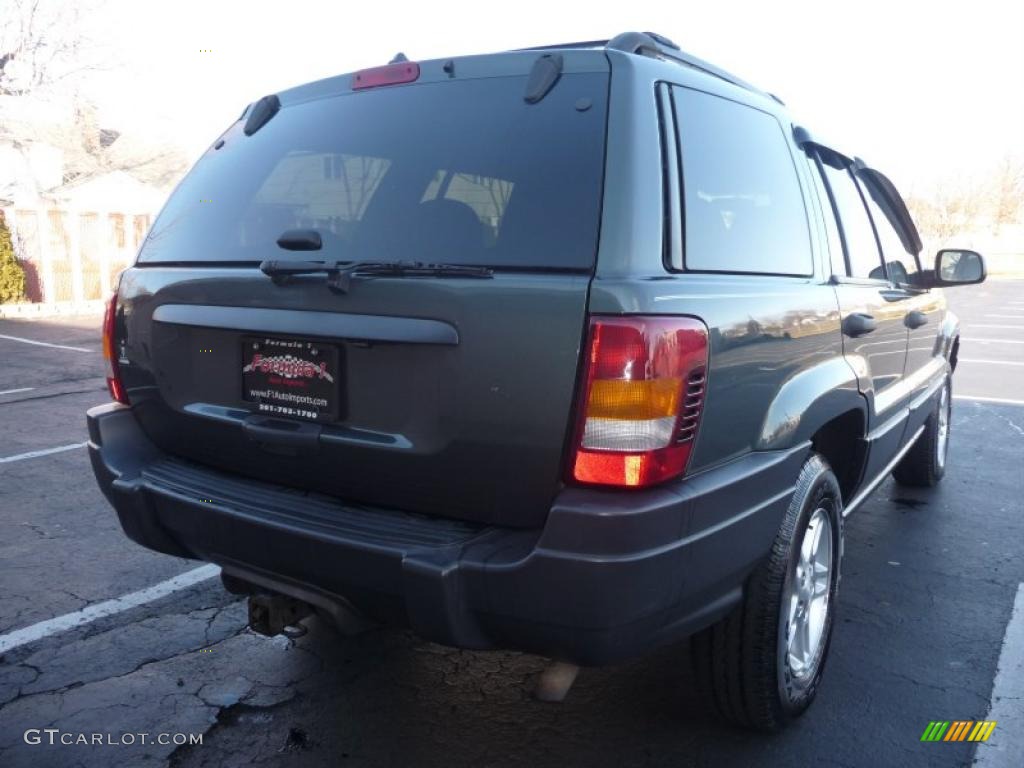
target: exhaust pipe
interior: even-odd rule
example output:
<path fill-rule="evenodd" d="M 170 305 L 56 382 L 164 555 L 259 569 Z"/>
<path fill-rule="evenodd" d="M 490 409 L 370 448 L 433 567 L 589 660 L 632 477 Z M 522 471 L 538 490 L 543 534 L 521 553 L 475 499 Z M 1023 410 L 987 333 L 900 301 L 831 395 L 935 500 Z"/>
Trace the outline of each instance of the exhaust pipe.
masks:
<path fill-rule="evenodd" d="M 580 670 L 579 666 L 565 662 L 553 661 L 543 670 L 536 682 L 533 692 L 534 697 L 540 701 L 556 703 L 563 701 L 569 692 Z"/>
<path fill-rule="evenodd" d="M 292 638 L 299 637 L 305 634 L 307 630 L 298 623 L 313 612 L 312 606 L 305 602 L 281 595 L 255 594 L 248 597 L 248 625 L 256 633 L 270 637 L 282 635 Z"/>
<path fill-rule="evenodd" d="M 360 613 L 343 598 L 336 595 L 330 596 L 292 585 L 283 585 L 254 574 L 231 572 L 225 569 L 221 574 L 222 583 L 226 590 L 233 594 L 248 597 L 249 625 L 256 633 L 267 635 L 284 634 L 290 637 L 298 637 L 306 633 L 297 623 L 314 612 L 331 624 L 342 634 L 352 636 L 372 629 L 375 625 Z M 288 589 L 290 595 L 283 594 L 282 589 Z"/>

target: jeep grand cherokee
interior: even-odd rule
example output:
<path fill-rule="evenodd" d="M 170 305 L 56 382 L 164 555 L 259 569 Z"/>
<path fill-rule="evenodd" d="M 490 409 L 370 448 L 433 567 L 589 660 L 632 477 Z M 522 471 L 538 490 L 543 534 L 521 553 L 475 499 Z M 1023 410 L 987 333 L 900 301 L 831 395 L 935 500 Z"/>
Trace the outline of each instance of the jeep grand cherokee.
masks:
<path fill-rule="evenodd" d="M 834 626 L 844 520 L 891 471 L 903 484 L 934 485 L 945 470 L 959 330 L 938 286 L 982 281 L 984 262 L 970 251 L 941 251 L 933 264 L 921 264 L 921 242 L 898 191 L 882 172 L 796 126 L 780 100 L 650 34 L 626 33 L 612 40 L 423 62 L 406 60 L 297 87 L 256 101 L 213 143 L 170 198 L 109 304 L 103 335 L 112 403 L 88 413 L 94 473 L 130 538 L 156 551 L 217 563 L 232 590 L 287 598 L 338 617 L 363 616 L 409 626 L 425 638 L 463 648 L 515 648 L 582 665 L 615 662 L 688 637 L 697 678 L 721 713 L 742 725 L 776 729 L 804 711 L 817 691 Z M 254 623 L 280 628 L 291 620 L 255 610 Z"/>

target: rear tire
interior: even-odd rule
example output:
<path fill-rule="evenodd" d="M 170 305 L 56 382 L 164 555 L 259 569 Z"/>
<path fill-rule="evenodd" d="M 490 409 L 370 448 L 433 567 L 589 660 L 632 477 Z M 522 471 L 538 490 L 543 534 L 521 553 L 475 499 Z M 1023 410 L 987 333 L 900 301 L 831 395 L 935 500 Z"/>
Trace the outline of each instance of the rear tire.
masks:
<path fill-rule="evenodd" d="M 726 619 L 692 637 L 691 651 L 697 685 L 721 716 L 741 726 L 770 731 L 779 730 L 804 712 L 813 701 L 820 683 L 832 634 L 842 546 L 842 499 L 838 482 L 824 458 L 814 453 L 803 465 L 792 500 L 768 556 L 749 578 L 743 601 Z"/>
<path fill-rule="evenodd" d="M 947 461 L 951 415 L 951 382 L 948 376 L 943 385 L 932 412 L 927 419 L 924 430 L 912 447 L 894 469 L 892 475 L 898 484 L 915 487 L 934 487 L 944 476 Z"/>

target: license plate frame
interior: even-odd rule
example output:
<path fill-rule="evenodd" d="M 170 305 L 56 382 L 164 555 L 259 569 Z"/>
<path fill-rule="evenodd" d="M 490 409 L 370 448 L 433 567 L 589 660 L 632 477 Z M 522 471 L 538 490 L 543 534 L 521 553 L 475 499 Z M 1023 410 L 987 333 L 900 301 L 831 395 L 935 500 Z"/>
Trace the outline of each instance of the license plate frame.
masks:
<path fill-rule="evenodd" d="M 293 338 L 246 336 L 241 341 L 241 399 L 259 413 L 316 422 L 332 421 L 338 417 L 340 397 L 340 356 L 338 347 L 329 343 Z"/>

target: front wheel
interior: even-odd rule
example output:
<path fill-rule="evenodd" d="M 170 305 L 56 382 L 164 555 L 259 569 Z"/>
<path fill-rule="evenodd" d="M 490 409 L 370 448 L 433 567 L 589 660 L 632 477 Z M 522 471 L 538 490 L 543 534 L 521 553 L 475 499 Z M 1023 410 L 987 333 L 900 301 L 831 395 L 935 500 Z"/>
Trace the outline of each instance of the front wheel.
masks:
<path fill-rule="evenodd" d="M 820 683 L 832 633 L 842 550 L 842 496 L 836 479 L 825 459 L 815 453 L 803 464 L 795 492 L 769 554 L 751 576 L 741 605 L 726 619 L 695 636 L 691 644 L 695 675 L 700 688 L 722 716 L 738 724 L 764 730 L 778 730 L 803 713 L 813 701 Z"/>
<path fill-rule="evenodd" d="M 936 404 L 926 422 L 924 430 L 907 453 L 894 469 L 892 473 L 895 480 L 901 485 L 917 487 L 931 487 L 937 485 L 944 475 L 948 454 L 951 414 L 951 380 L 947 377 L 940 391 Z"/>

